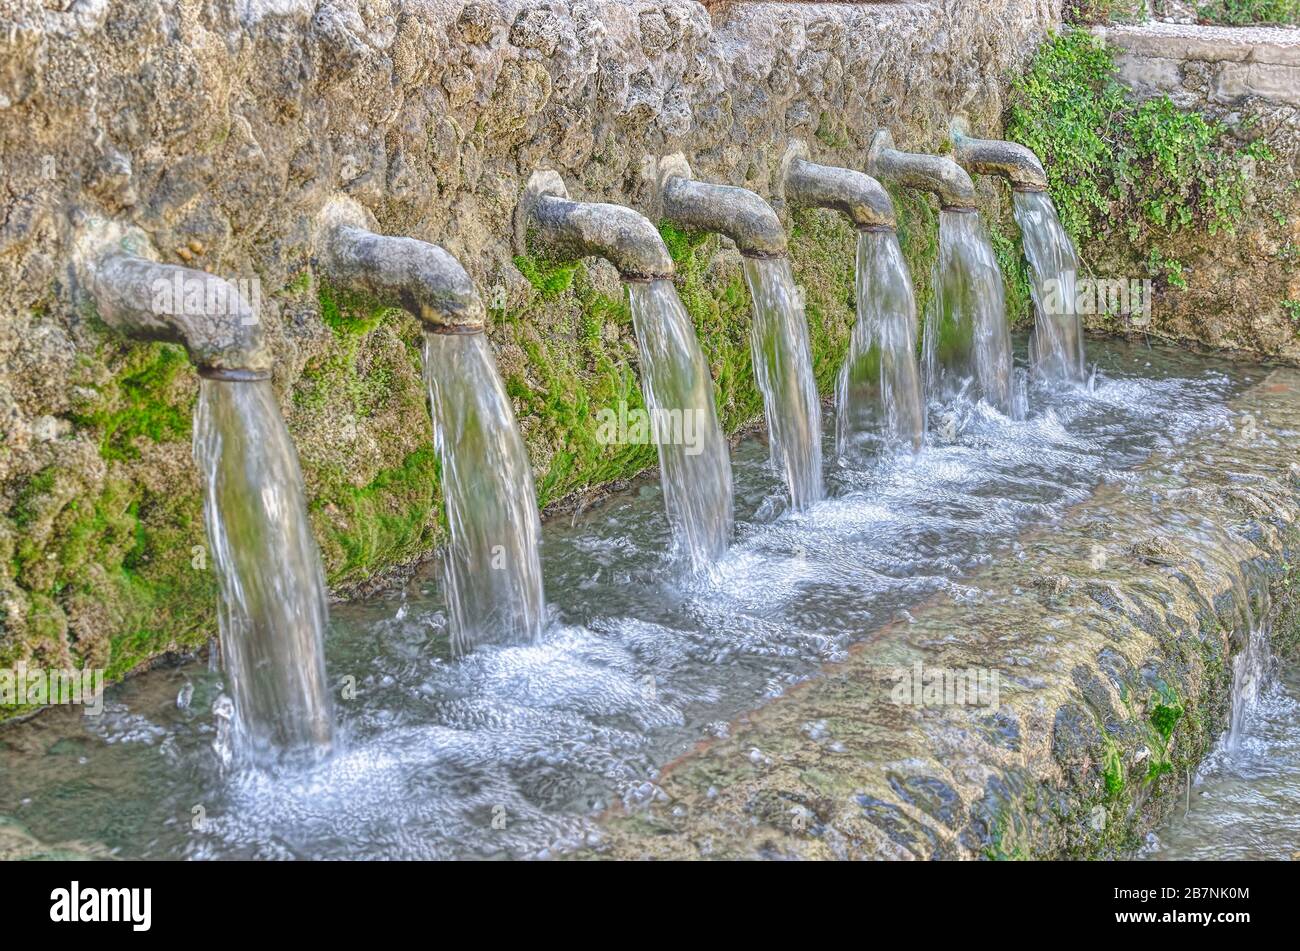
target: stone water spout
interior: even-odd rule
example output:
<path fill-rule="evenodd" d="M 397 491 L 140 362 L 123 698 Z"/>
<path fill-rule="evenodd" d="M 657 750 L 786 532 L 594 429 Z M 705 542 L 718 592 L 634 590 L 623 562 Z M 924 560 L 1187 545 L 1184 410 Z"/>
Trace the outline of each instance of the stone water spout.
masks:
<path fill-rule="evenodd" d="M 810 161 L 806 142 L 797 140 L 792 142 L 783 160 L 782 185 L 786 202 L 795 207 L 819 207 L 834 210 L 846 217 L 859 231 L 896 231 L 895 209 L 887 191 L 878 180 L 862 172 L 844 168 L 822 165 Z"/>
<path fill-rule="evenodd" d="M 517 211 L 516 240 L 525 249 L 536 249 L 559 258 L 601 257 L 609 261 L 626 281 L 645 282 L 673 277 L 675 269 L 666 245 L 654 225 L 644 216 L 625 206 L 570 200 L 565 185 L 557 172 L 539 169 L 529 180 Z"/>
<path fill-rule="evenodd" d="M 441 464 L 441 485 L 450 536 L 443 565 L 453 647 L 458 654 L 486 644 L 510 646 L 536 643 L 546 620 L 539 552 L 540 524 L 533 478 L 526 450 L 485 334 L 485 309 L 473 282 L 459 262 L 443 248 L 417 239 L 377 234 L 364 209 L 349 198 L 330 201 L 319 218 L 316 242 L 317 262 L 327 280 L 375 304 L 404 308 L 421 322 L 425 330 L 424 367 L 433 423 L 433 436 Z"/>
<path fill-rule="evenodd" d="M 79 239 L 74 267 L 80 288 L 93 299 L 100 317 L 110 326 L 132 339 L 181 344 L 202 376 L 217 379 L 248 381 L 270 379 L 272 359 L 257 312 L 234 284 L 213 274 L 187 267 L 159 262 L 128 248 L 145 248 L 144 240 L 121 231 L 105 230 Z"/>
<path fill-rule="evenodd" d="M 951 158 L 936 155 L 904 152 L 895 148 L 890 131 L 882 129 L 876 132 L 868 155 L 868 172 L 875 177 L 910 188 L 928 191 L 936 195 L 944 211 L 966 212 L 975 210 L 975 193 L 974 186 L 967 172 Z"/>
<path fill-rule="evenodd" d="M 1005 178 L 1016 192 L 1045 192 L 1048 184 L 1046 174 L 1038 157 L 1025 146 L 1013 142 L 970 137 L 968 122 L 960 116 L 952 120 L 949 127 L 955 161 L 971 173 Z"/>
<path fill-rule="evenodd" d="M 783 157 L 780 184 L 786 204 L 793 207 L 828 208 L 845 216 L 859 231 L 856 267 L 857 317 L 847 358 L 838 377 L 836 407 L 836 440 L 839 462 L 852 465 L 867 447 L 882 442 L 920 449 L 924 440 L 925 410 L 916 352 L 917 324 L 911 277 L 898 244 L 894 206 L 884 186 L 873 177 L 858 171 L 812 163 L 807 142 L 794 140 Z"/>
<path fill-rule="evenodd" d="M 729 546 L 733 520 L 730 457 L 718 420 L 710 366 L 698 342 L 693 325 L 673 286 L 674 265 L 664 240 L 649 219 L 623 206 L 571 200 L 558 173 L 541 169 L 531 176 L 516 212 L 516 242 L 520 251 L 562 260 L 593 256 L 603 257 L 616 267 L 628 287 L 633 325 L 640 354 L 642 394 L 649 419 L 648 436 L 657 446 L 667 515 L 673 531 L 674 552 L 696 570 L 708 570 Z M 620 417 L 628 414 L 629 406 L 597 408 Z"/>
<path fill-rule="evenodd" d="M 820 405 L 814 376 L 807 324 L 789 260 L 785 231 L 774 209 L 755 192 L 743 188 L 696 181 L 684 156 L 679 153 L 646 162 L 647 173 L 652 177 L 658 214 L 669 224 L 685 231 L 723 234 L 734 241 L 744 260 L 744 273 L 755 308 L 751 328 L 751 349 L 755 377 L 763 397 L 772 465 L 786 482 L 792 509 L 803 512 L 824 496 L 820 439 Z"/>
<path fill-rule="evenodd" d="M 657 194 L 663 219 L 683 230 L 723 234 L 734 241 L 741 254 L 749 258 L 771 258 L 785 255 L 787 251 L 786 235 L 777 214 L 762 197 L 745 188 L 708 183 L 694 179 L 684 156 L 676 154 L 660 159 L 657 168 Z"/>
<path fill-rule="evenodd" d="M 222 652 L 231 698 L 222 697 L 214 706 L 218 730 L 214 747 L 221 761 L 271 768 L 294 767 L 328 754 L 333 744 L 333 714 L 324 656 L 323 633 L 328 623 L 325 583 L 318 548 L 310 529 L 299 462 L 270 383 L 272 359 L 258 311 L 231 283 L 206 272 L 151 260 L 145 238 L 108 225 L 97 225 L 78 238 L 74 267 L 79 291 L 92 299 L 105 323 L 134 339 L 182 344 L 201 375 L 194 420 L 193 454 L 203 480 L 205 526 L 219 588 L 218 618 Z"/>
<path fill-rule="evenodd" d="M 458 261 L 441 247 L 412 238 L 382 235 L 369 230 L 364 212 L 350 199 L 335 199 L 326 206 L 319 219 L 316 246 L 318 263 L 327 279 L 384 306 L 403 308 L 414 316 L 432 333 L 481 333 L 484 329 L 485 313 L 482 301 L 470 277 Z"/>

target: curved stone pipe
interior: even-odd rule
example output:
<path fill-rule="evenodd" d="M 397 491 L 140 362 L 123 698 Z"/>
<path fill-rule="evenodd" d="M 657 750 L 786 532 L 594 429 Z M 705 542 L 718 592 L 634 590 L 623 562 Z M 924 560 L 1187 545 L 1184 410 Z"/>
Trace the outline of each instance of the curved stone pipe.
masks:
<path fill-rule="evenodd" d="M 968 124 L 964 118 L 953 118 L 949 128 L 954 157 L 958 164 L 974 174 L 997 176 L 1007 179 L 1014 190 L 1025 192 L 1045 192 L 1048 186 L 1045 170 L 1037 156 L 1029 149 L 1017 143 L 1000 140 L 972 138 L 968 133 Z"/>
<path fill-rule="evenodd" d="M 895 182 L 906 187 L 929 191 L 935 194 L 939 200 L 942 210 L 960 212 L 976 211 L 974 185 L 966 171 L 952 159 L 936 155 L 902 152 L 895 148 L 890 131 L 882 129 L 875 134 L 868 156 L 868 172 L 876 178 Z"/>
<path fill-rule="evenodd" d="M 731 238 L 744 256 L 756 258 L 775 257 L 787 254 L 787 242 L 785 232 L 776 213 L 766 201 L 753 191 L 739 187 L 707 183 L 693 179 L 690 167 L 683 155 L 679 153 L 662 158 L 657 167 L 657 196 L 662 217 L 674 225 L 686 230 L 719 233 Z"/>
<path fill-rule="evenodd" d="M 441 247 L 413 238 L 381 235 L 369 230 L 362 207 L 347 199 L 335 199 L 327 205 L 320 216 L 316 239 L 317 264 L 332 282 L 364 294 L 385 306 L 400 307 L 419 319 L 426 329 L 436 333 L 463 334 L 484 332 L 485 310 L 474 284 L 460 263 Z"/>
<path fill-rule="evenodd" d="M 539 248 L 563 257 L 576 258 L 591 256 L 603 257 L 615 266 L 624 280 L 638 282 L 672 278 L 675 270 L 672 259 L 660 234 L 650 220 L 632 209 L 619 205 L 571 200 L 560 176 L 552 170 L 538 170 L 530 177 L 516 212 L 516 240 L 524 251 Z"/>
<path fill-rule="evenodd" d="M 855 170 L 817 164 L 809 160 L 809 151 L 806 142 L 795 140 L 790 145 L 782 161 L 781 186 L 786 202 L 793 206 L 829 208 L 845 216 L 860 231 L 896 231 L 896 220 L 894 206 L 884 186 L 875 178 Z"/>
<path fill-rule="evenodd" d="M 257 310 L 231 282 L 201 270 L 159 262 L 127 249 L 130 243 L 107 234 L 83 236 L 73 264 L 81 285 L 93 299 L 100 317 L 113 328 L 133 339 L 181 344 L 202 376 L 231 381 L 249 381 L 270 379 L 273 360 Z"/>

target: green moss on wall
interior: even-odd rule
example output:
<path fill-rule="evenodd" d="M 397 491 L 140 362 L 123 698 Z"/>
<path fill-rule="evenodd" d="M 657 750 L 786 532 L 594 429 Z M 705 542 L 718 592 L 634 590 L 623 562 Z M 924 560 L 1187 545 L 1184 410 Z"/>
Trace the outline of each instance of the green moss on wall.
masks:
<path fill-rule="evenodd" d="M 1183 705 L 1179 702 L 1176 692 L 1162 682 L 1160 694 L 1151 704 L 1150 721 L 1162 740 L 1167 744 L 1170 739 L 1177 724 L 1184 714 Z"/>
<path fill-rule="evenodd" d="M 383 470 L 363 487 L 355 487 L 341 481 L 329 495 L 316 498 L 310 505 L 315 512 L 328 512 L 328 517 L 320 519 L 322 551 L 332 554 L 330 577 L 334 584 L 361 581 L 386 568 L 412 561 L 433 548 L 440 533 L 435 519 L 439 504 L 439 466 L 434 448 L 430 445 L 410 453 L 397 467 Z"/>
<path fill-rule="evenodd" d="M 202 641 L 216 588 L 209 573 L 191 566 L 192 553 L 205 545 L 195 479 L 181 491 L 162 490 L 155 446 L 187 441 L 196 387 L 186 356 L 179 347 L 156 344 L 127 348 L 110 375 L 97 377 L 90 360 L 83 361 L 83 374 L 68 381 L 78 393 L 71 421 L 94 437 L 87 445 L 99 460 L 80 458 L 47 466 L 30 477 L 0 521 L 0 533 L 13 539 L 0 566 L 6 636 L 0 643 L 0 661 L 26 660 L 34 665 L 104 667 L 112 678 L 165 651 Z M 111 344 L 107 339 L 100 357 L 111 361 Z"/>
<path fill-rule="evenodd" d="M 332 330 L 332 345 L 307 362 L 292 392 L 293 417 L 305 429 L 330 431 L 329 421 L 339 421 L 339 445 L 298 447 L 312 462 L 304 467 L 310 495 L 309 507 L 331 585 L 347 586 L 362 582 L 391 567 L 413 561 L 434 548 L 440 535 L 437 457 L 431 445 L 432 432 L 420 370 L 422 334 L 416 321 L 402 310 L 384 307 L 321 282 L 316 293 L 322 320 Z M 354 443 L 363 429 L 378 443 L 363 462 Z"/>
<path fill-rule="evenodd" d="M 1127 242 L 1150 267 L 1152 276 L 1168 280 L 1177 273 L 1178 255 L 1187 235 L 1232 232 L 1243 218 L 1252 169 L 1273 157 L 1268 145 L 1260 139 L 1243 145 L 1225 127 L 1194 110 L 1181 109 L 1163 95 L 1140 103 L 1118 79 L 1113 56 L 1104 43 L 1083 30 L 1068 30 L 1046 42 L 1013 88 L 1006 128 L 1007 137 L 1030 147 L 1050 170 L 1050 190 L 1064 226 L 1080 242 Z"/>
<path fill-rule="evenodd" d="M 1271 601 L 1275 605 L 1276 615 L 1271 638 L 1275 655 L 1290 663 L 1300 658 L 1300 560 L 1293 558 L 1282 565 L 1282 570 L 1270 585 Z M 1292 553 L 1300 550 L 1293 544 Z M 1300 543 L 1298 536 L 1295 543 Z"/>
<path fill-rule="evenodd" d="M 856 315 L 856 291 L 854 279 L 858 233 L 839 215 L 823 210 L 797 211 L 792 217 L 789 237 L 793 270 L 797 281 L 804 290 L 814 373 L 819 391 L 825 396 L 832 394 L 848 349 L 848 345 Z"/>
<path fill-rule="evenodd" d="M 98 388 L 96 397 L 72 416 L 75 423 L 98 431 L 100 438 L 100 455 L 110 461 L 139 458 L 139 440 L 150 442 L 167 442 L 185 437 L 189 430 L 193 393 L 193 385 L 186 385 L 185 377 L 189 371 L 189 360 L 181 347 L 162 344 L 149 344 L 133 348 L 127 352 L 123 365 L 109 386 Z"/>
<path fill-rule="evenodd" d="M 643 407 L 634 369 L 635 362 L 630 310 L 621 290 L 616 298 L 598 288 L 584 264 L 571 262 L 554 263 L 523 256 L 514 262 L 537 292 L 522 308 L 492 310 L 493 337 L 515 347 L 523 359 L 500 361 L 503 380 L 529 435 L 540 504 L 546 505 L 569 494 L 623 478 L 654 463 L 654 446 L 604 445 L 597 437 L 596 411 L 625 403 L 630 410 Z"/>

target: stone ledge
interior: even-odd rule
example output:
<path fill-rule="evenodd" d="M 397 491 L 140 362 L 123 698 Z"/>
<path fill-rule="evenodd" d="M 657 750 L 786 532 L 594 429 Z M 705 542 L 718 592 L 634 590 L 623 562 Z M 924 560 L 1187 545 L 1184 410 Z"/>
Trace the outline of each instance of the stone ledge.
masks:
<path fill-rule="evenodd" d="M 1300 106 L 1300 30 L 1279 28 L 1235 28 L 1153 23 L 1139 26 L 1106 26 L 1094 28 L 1092 33 L 1117 49 L 1116 61 L 1121 79 L 1142 95 L 1168 94 L 1180 105 L 1193 105 L 1198 99 L 1228 105 L 1250 97 L 1288 106 Z M 1201 77 L 1208 69 L 1208 85 L 1200 87 Z"/>
<path fill-rule="evenodd" d="M 1093 27 L 1094 34 L 1131 54 L 1143 56 L 1211 62 L 1248 62 L 1300 67 L 1300 29 L 1273 27 L 1228 27 L 1157 23 L 1138 25 L 1113 25 Z"/>

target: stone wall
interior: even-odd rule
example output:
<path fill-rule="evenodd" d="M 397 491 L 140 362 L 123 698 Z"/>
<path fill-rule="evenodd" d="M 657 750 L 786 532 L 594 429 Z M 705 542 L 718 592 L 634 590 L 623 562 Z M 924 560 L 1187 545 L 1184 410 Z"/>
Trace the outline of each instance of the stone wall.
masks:
<path fill-rule="evenodd" d="M 114 677 L 159 654 L 203 644 L 214 632 L 213 593 L 188 438 L 197 379 L 177 348 L 126 344 L 74 298 L 67 270 L 71 238 L 91 218 L 117 220 L 143 229 L 159 257 L 261 284 L 262 315 L 277 354 L 275 385 L 302 460 L 314 523 L 333 585 L 344 589 L 427 554 L 439 539 L 436 474 L 413 320 L 335 295 L 313 272 L 309 244 L 313 220 L 329 197 L 344 192 L 368 207 L 385 231 L 442 243 L 463 262 L 490 302 L 490 333 L 525 434 L 544 504 L 602 486 L 654 463 L 652 448 L 598 446 L 590 411 L 624 396 L 636 401 L 634 344 L 622 291 L 607 265 L 551 268 L 511 247 L 511 216 L 524 179 L 539 165 L 559 169 L 575 197 L 640 204 L 644 156 L 683 150 L 701 176 L 768 192 L 788 137 L 807 137 L 817 159 L 860 167 L 873 129 L 888 124 L 903 147 L 938 148 L 949 113 L 964 108 L 980 131 L 996 133 L 1005 83 L 1058 18 L 1058 0 L 938 0 L 926 3 L 733 5 L 710 12 L 696 2 L 381 0 L 76 0 L 0 0 L 0 522 L 0 661 L 106 666 Z M 684 297 L 713 361 L 723 419 L 733 431 L 760 412 L 747 354 L 748 309 L 735 254 L 719 242 L 668 232 Z M 820 384 L 830 385 L 851 322 L 853 233 L 830 215 L 791 219 L 796 270 L 805 285 Z M 927 198 L 899 195 L 905 246 L 923 285 L 933 247 L 934 207 Z M 990 217 L 1005 222 L 1004 194 L 982 184 Z M 1014 262 L 1014 243 L 1000 235 L 999 248 Z"/>
<path fill-rule="evenodd" d="M 1234 231 L 1188 237 L 1175 251 L 1186 287 L 1159 287 L 1153 327 L 1162 335 L 1225 349 L 1238 349 L 1294 363 L 1300 361 L 1300 188 L 1295 184 L 1300 177 L 1300 29 L 1267 27 L 1235 28 L 1158 23 L 1093 27 L 1093 32 L 1114 49 L 1120 78 L 1142 99 L 1166 95 L 1179 107 L 1201 111 L 1242 142 L 1257 140 L 1266 143 L 1273 157 L 1255 169 L 1246 215 Z M 1132 252 L 1121 240 L 1083 250 L 1099 274 L 1132 273 L 1142 262 L 1127 259 Z M 1097 329 L 1116 329 L 1100 319 Z"/>

